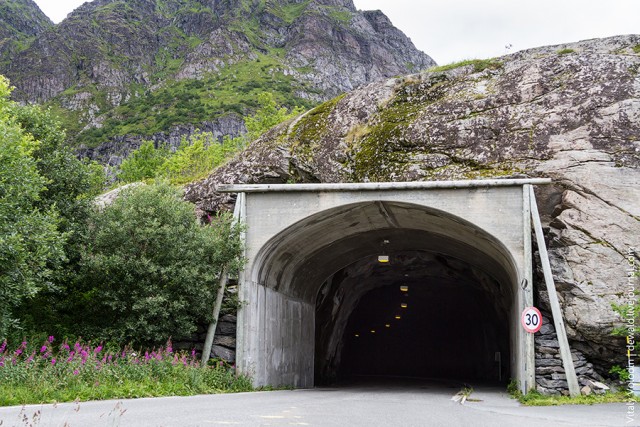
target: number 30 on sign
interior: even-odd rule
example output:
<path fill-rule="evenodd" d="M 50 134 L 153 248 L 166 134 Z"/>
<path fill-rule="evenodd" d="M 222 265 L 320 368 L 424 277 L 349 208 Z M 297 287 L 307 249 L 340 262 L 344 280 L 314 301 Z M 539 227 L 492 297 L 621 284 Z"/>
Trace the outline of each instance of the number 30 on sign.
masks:
<path fill-rule="evenodd" d="M 531 333 L 535 333 L 539 331 L 542 325 L 542 316 L 539 310 L 535 307 L 528 307 L 524 309 L 521 317 L 521 321 L 522 325 L 527 332 Z"/>

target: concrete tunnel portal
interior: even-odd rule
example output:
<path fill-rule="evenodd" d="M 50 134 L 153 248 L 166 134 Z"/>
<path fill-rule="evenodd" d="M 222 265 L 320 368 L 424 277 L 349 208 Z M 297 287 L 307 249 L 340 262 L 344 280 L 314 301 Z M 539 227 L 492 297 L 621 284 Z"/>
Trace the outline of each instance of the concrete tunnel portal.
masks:
<path fill-rule="evenodd" d="M 318 213 L 277 236 L 270 247 L 259 273 L 261 281 L 283 284 L 283 277 L 290 277 L 289 288 L 277 290 L 308 301 L 315 306 L 314 385 L 329 384 L 358 375 L 420 376 L 486 380 L 508 378 L 509 343 L 508 316 L 513 296 L 510 286 L 508 260 L 492 239 L 458 218 L 414 205 L 377 201 L 345 206 Z M 474 241 L 481 240 L 495 244 L 493 256 L 474 248 Z M 456 238 L 443 233 L 447 228 L 456 228 Z M 495 363 L 496 353 L 500 353 L 507 365 Z M 383 216 L 385 224 L 377 224 L 370 219 Z M 389 262 L 380 263 L 378 256 L 388 256 Z M 350 232 L 355 227 L 365 229 Z"/>
<path fill-rule="evenodd" d="M 247 193 L 241 217 L 247 224 L 247 264 L 239 279 L 242 305 L 238 318 L 238 367 L 253 376 L 256 385 L 289 385 L 300 387 L 330 384 L 362 375 L 444 378 L 466 381 L 508 381 L 512 376 L 524 381 L 529 372 L 523 357 L 524 336 L 516 326 L 523 301 L 523 279 L 527 277 L 526 262 L 522 186 L 509 186 L 493 194 L 488 188 L 442 189 L 435 191 L 405 191 L 393 197 L 386 192 L 277 192 Z"/>

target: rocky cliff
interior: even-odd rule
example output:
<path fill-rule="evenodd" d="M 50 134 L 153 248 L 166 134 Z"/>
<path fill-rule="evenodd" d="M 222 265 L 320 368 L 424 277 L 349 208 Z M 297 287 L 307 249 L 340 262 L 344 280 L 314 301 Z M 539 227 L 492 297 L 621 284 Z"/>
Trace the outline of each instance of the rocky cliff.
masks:
<path fill-rule="evenodd" d="M 92 148 L 106 142 L 126 144 L 128 135 L 148 136 L 174 133 L 175 129 L 214 122 L 229 114 L 244 115 L 256 107 L 257 94 L 264 91 L 273 92 L 282 105 L 308 107 L 369 82 L 435 65 L 431 58 L 421 52 L 380 12 L 357 11 L 350 0 L 96 0 L 82 5 L 58 25 L 44 29 L 30 45 L 13 55 L 10 61 L 0 65 L 0 73 L 8 76 L 16 87 L 13 95 L 21 101 L 49 104 L 62 115 L 72 141 Z M 0 21 L 8 23 L 9 17 L 2 13 Z"/>
<path fill-rule="evenodd" d="M 301 116 L 270 131 L 229 164 L 213 172 L 210 177 L 187 187 L 186 198 L 196 203 L 203 213 L 229 208 L 234 199 L 215 192 L 218 183 L 335 182 L 439 180 L 496 177 L 551 177 L 554 185 L 537 189 L 538 203 L 544 223 L 551 260 L 572 347 L 584 375 L 606 374 L 613 363 L 627 363 L 624 339 L 611 337 L 612 329 L 622 321 L 611 305 L 624 303 L 629 258 L 639 262 L 640 232 L 640 35 L 630 35 L 527 50 L 492 60 L 470 61 L 368 85 L 330 101 Z M 561 388 L 563 384 L 553 329 L 546 328 L 544 341 L 537 344 L 537 358 L 554 360 L 539 363 L 539 384 L 546 389 Z M 536 301 L 549 313 L 547 296 L 538 271 Z"/>
<path fill-rule="evenodd" d="M 38 35 L 54 25 L 50 20 L 39 8 L 32 0 L 3 0 L 0 4 L 0 62 L 4 63 L 10 59 L 12 55 L 22 49 L 31 42 Z"/>

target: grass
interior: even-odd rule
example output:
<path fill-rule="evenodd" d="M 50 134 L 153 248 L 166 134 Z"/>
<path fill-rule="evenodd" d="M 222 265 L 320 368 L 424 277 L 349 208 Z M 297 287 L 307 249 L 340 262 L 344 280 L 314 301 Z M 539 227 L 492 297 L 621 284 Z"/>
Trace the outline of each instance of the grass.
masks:
<path fill-rule="evenodd" d="M 604 394 L 599 394 L 581 395 L 576 397 L 564 396 L 557 396 L 543 395 L 536 391 L 531 391 L 525 395 L 521 394 L 515 398 L 521 403 L 527 406 L 548 406 L 571 405 L 588 405 L 608 403 L 640 402 L 639 398 L 623 392 L 608 392 Z"/>
<path fill-rule="evenodd" d="M 597 394 L 593 393 L 589 395 L 581 395 L 576 397 L 566 396 L 562 396 L 544 395 L 535 390 L 530 391 L 526 394 L 522 394 L 519 389 L 517 382 L 512 381 L 507 388 L 510 395 L 521 403 L 526 406 L 549 406 L 572 405 L 589 405 L 607 403 L 617 403 L 640 402 L 640 398 L 628 392 L 607 392 L 603 394 Z"/>
<path fill-rule="evenodd" d="M 575 51 L 574 49 L 566 48 L 564 49 L 558 50 L 557 53 L 559 55 L 564 55 L 568 54 L 576 52 Z"/>
<path fill-rule="evenodd" d="M 428 70 L 430 72 L 441 72 L 459 68 L 462 67 L 472 65 L 474 72 L 481 72 L 487 69 L 498 69 L 502 67 L 503 63 L 494 58 L 487 59 L 471 59 L 444 65 L 440 66 L 433 67 Z"/>
<path fill-rule="evenodd" d="M 252 391 L 253 387 L 248 377 L 236 374 L 234 367 L 220 361 L 214 361 L 212 365 L 201 367 L 193 352 L 174 352 L 169 341 L 165 347 L 145 352 L 136 352 L 129 348 L 122 349 L 108 348 L 77 342 L 71 346 L 66 341 L 54 346 L 54 338 L 50 337 L 45 343 L 35 345 L 24 342 L 11 351 L 5 341 L 0 348 L 0 406 L 142 397 L 179 396 L 213 393 Z"/>
<path fill-rule="evenodd" d="M 640 54 L 640 43 L 639 45 L 635 45 L 632 49 L 634 53 Z"/>

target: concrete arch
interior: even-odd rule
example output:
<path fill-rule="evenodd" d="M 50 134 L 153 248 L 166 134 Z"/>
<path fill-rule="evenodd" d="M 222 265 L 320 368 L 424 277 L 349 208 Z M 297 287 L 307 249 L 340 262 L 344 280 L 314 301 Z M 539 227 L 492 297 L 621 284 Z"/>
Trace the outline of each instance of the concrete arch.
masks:
<path fill-rule="evenodd" d="M 248 186 L 242 198 L 241 218 L 246 222 L 246 266 L 240 277 L 240 298 L 243 303 L 238 315 L 237 363 L 240 370 L 252 375 L 256 385 L 290 385 L 298 387 L 313 387 L 316 353 L 316 316 L 328 282 L 334 280 L 336 274 L 375 261 L 384 240 L 390 241 L 383 249 L 393 257 L 402 255 L 406 263 L 413 259 L 428 271 L 423 277 L 444 277 L 459 271 L 472 271 L 460 281 L 479 283 L 488 299 L 495 302 L 507 325 L 510 347 L 511 373 L 526 387 L 533 382 L 533 365 L 525 355 L 533 342 L 518 325 L 519 312 L 530 300 L 531 265 L 530 252 L 529 196 L 527 182 L 500 181 L 490 186 L 478 186 L 476 182 L 327 185 L 321 184 L 296 191 L 297 186 Z M 377 281 L 368 288 L 350 289 L 351 302 L 342 309 L 342 321 L 334 322 L 325 353 L 335 353 L 347 318 L 358 300 L 384 281 Z M 437 263 L 450 266 L 448 272 L 438 270 Z"/>
<path fill-rule="evenodd" d="M 510 252 L 497 238 L 481 228 L 462 218 L 435 208 L 404 202 L 377 200 L 344 205 L 318 212 L 291 225 L 269 240 L 256 255 L 251 274 L 252 281 L 294 298 L 313 303 L 322 284 L 330 275 L 362 258 L 376 255 L 380 252 L 382 240 L 390 240 L 384 249 L 390 253 L 400 250 L 420 250 L 441 253 L 493 271 L 501 283 L 511 283 L 515 289 L 518 279 L 518 270 Z"/>
<path fill-rule="evenodd" d="M 327 279 L 352 264 L 374 265 L 381 248 L 380 241 L 390 241 L 384 248 L 395 264 L 396 255 L 411 252 L 433 254 L 458 263 L 458 267 L 475 271 L 466 275 L 485 276 L 484 292 L 491 296 L 493 306 L 488 308 L 506 315 L 504 321 L 508 323 L 508 316 L 516 302 L 518 275 L 516 265 L 507 248 L 496 238 L 485 231 L 463 219 L 440 210 L 410 203 L 379 200 L 345 205 L 319 212 L 292 225 L 273 237 L 258 253 L 252 274 L 252 281 L 314 305 L 316 309 L 314 320 L 318 317 L 319 300 L 324 287 L 330 287 Z M 323 326 L 316 326 L 314 349 L 314 383 L 335 379 L 340 364 L 344 333 L 350 316 L 363 296 L 383 283 L 369 278 L 365 287 L 361 283 L 336 289 L 332 297 L 340 296 L 340 310 L 322 319 Z M 387 223 L 378 223 L 370 219 L 383 216 Z M 469 280 L 461 275 L 457 281 Z M 506 337 L 510 341 L 516 337 Z"/>

